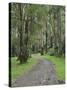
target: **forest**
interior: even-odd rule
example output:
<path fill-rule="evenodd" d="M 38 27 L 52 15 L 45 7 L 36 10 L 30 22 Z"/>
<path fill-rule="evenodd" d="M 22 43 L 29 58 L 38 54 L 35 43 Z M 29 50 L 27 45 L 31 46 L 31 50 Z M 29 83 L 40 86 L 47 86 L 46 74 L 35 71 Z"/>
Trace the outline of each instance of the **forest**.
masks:
<path fill-rule="evenodd" d="M 11 58 L 14 57 L 16 57 L 16 64 L 18 61 L 20 66 L 22 65 L 23 67 L 23 64 L 27 64 L 28 60 L 32 58 L 32 54 L 33 55 L 38 57 L 40 56 L 37 56 L 38 54 L 43 57 L 43 56 L 48 58 L 48 56 L 53 57 L 62 59 L 61 58 L 65 59 L 63 58 L 65 58 L 65 8 L 64 6 L 52 5 L 46 5 L 42 4 L 44 5 L 36 4 L 16 3 L 11 3 L 10 6 L 11 10 L 9 12 L 10 16 L 11 15 L 10 19 L 11 25 L 10 24 L 11 31 L 10 29 L 11 39 Z M 59 60 L 61 61 L 59 62 L 64 62 L 64 60 Z"/>

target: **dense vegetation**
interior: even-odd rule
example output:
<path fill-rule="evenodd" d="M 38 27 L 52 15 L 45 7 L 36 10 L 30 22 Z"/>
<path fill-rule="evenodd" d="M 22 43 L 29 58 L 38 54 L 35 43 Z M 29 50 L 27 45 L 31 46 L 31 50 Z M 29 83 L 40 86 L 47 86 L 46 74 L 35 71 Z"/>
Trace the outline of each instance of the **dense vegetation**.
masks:
<path fill-rule="evenodd" d="M 65 80 L 65 7 L 63 6 L 47 5 L 29 4 L 15 3 L 11 3 L 10 6 L 10 12 L 9 10 L 10 16 L 10 23 L 11 45 L 11 58 L 10 56 L 11 64 L 11 70 L 12 80 L 16 79 L 19 75 L 23 74 L 30 70 L 39 60 L 39 59 L 48 60 L 52 62 L 55 66 L 56 73 L 58 81 L 59 80 Z"/>
<path fill-rule="evenodd" d="M 28 58 L 31 57 L 31 54 L 40 52 L 42 56 L 44 53 L 44 52 L 49 54 L 50 55 L 59 56 L 59 57 L 63 55 L 64 57 L 65 55 L 65 7 L 63 6 L 59 6 L 45 5 L 41 5 L 27 4 L 15 3 L 11 3 L 10 8 L 11 6 L 11 12 L 10 10 L 11 16 L 11 55 L 12 57 L 15 56 L 18 58 L 16 59 L 20 61 L 20 63 L 24 63 L 27 62 Z"/>

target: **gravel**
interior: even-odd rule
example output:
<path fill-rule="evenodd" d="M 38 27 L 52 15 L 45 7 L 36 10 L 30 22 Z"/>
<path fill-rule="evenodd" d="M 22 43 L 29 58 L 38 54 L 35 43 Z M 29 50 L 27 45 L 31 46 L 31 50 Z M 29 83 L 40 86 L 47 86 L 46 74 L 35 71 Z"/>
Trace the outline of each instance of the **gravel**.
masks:
<path fill-rule="evenodd" d="M 51 61 L 45 60 L 41 59 L 43 60 L 39 60 L 39 62 L 29 71 L 25 74 L 20 76 L 20 77 L 16 79 L 16 80 L 12 85 L 12 87 L 21 87 L 32 86 L 36 86 L 49 85 L 54 85 L 58 84 L 58 82 L 55 71 L 55 66 L 54 68 L 55 65 L 50 62 Z"/>

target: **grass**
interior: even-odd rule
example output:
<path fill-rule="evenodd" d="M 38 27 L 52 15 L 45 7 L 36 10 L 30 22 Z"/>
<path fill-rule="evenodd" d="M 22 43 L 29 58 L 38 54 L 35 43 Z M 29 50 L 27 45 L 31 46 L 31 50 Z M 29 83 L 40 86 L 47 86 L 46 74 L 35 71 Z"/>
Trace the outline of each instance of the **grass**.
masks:
<path fill-rule="evenodd" d="M 17 57 L 12 57 L 11 60 L 11 74 L 12 80 L 15 80 L 18 76 L 22 75 L 28 71 L 28 70 L 32 69 L 32 66 L 36 64 L 38 61 L 36 53 L 35 55 L 32 55 L 32 58 L 29 58 L 27 63 L 23 64 L 20 64 L 16 61 Z"/>
<path fill-rule="evenodd" d="M 54 64 L 55 64 L 56 75 L 57 75 L 58 80 L 65 80 L 65 61 L 63 57 L 59 57 L 51 56 L 47 54 L 46 54 L 42 56 L 39 54 L 32 54 L 32 58 L 29 58 L 27 63 L 23 64 L 20 64 L 20 66 L 16 60 L 17 58 L 16 57 L 12 57 L 11 60 L 11 72 L 12 80 L 15 80 L 18 76 L 22 75 L 31 69 L 32 69 L 33 65 L 35 65 L 38 61 L 40 59 L 44 59 L 45 61 L 44 57 L 45 58 L 50 61 Z"/>
<path fill-rule="evenodd" d="M 51 56 L 47 54 L 45 54 L 45 58 L 49 60 L 54 64 L 55 64 L 56 69 L 55 67 L 56 73 L 58 80 L 65 80 L 65 59 L 62 57 Z"/>

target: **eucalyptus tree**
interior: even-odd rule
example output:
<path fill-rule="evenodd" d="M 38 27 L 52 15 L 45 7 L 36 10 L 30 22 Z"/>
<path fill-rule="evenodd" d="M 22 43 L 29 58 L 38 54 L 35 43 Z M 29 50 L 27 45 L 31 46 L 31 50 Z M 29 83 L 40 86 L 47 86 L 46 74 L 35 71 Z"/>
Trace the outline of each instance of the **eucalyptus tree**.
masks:
<path fill-rule="evenodd" d="M 12 34 L 12 47 L 16 48 L 16 50 L 14 50 L 12 48 L 13 53 L 15 51 L 17 52 L 18 59 L 20 60 L 20 64 L 21 63 L 27 62 L 29 55 L 31 55 L 31 52 L 36 52 L 41 51 L 42 56 L 43 55 L 45 50 L 45 53 L 49 52 L 50 47 L 51 48 L 54 49 L 54 55 L 60 55 L 62 51 L 63 54 L 64 49 L 62 48 L 65 48 L 64 41 L 65 40 L 64 33 L 65 32 L 64 29 L 64 23 L 65 25 L 64 16 L 65 18 L 64 13 L 64 8 L 60 6 L 40 5 L 29 4 L 13 3 L 12 6 L 11 22 L 12 30 L 11 28 Z"/>

